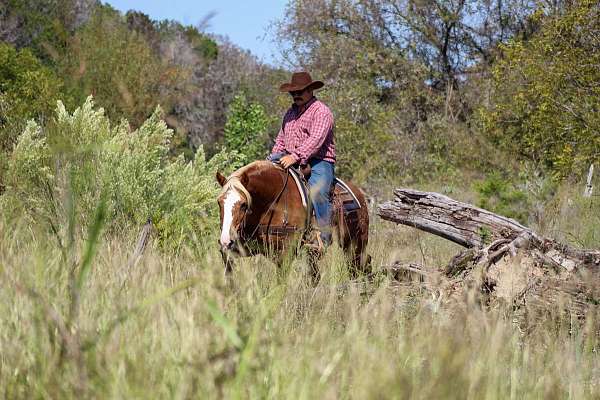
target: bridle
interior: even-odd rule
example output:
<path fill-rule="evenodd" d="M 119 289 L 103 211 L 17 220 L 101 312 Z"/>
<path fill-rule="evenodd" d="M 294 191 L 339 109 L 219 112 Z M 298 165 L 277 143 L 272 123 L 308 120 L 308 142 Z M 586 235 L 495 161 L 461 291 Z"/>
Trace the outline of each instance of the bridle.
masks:
<path fill-rule="evenodd" d="M 222 194 L 232 189 L 237 191 L 243 195 L 246 199 L 247 203 L 242 220 L 238 229 L 240 238 L 247 241 L 255 237 L 259 229 L 266 227 L 267 233 L 271 226 L 272 214 L 275 209 L 274 207 L 278 202 L 285 191 L 289 180 L 290 171 L 285 171 L 285 176 L 282 188 L 275 197 L 273 201 L 269 205 L 267 209 L 263 215 L 271 214 L 266 225 L 258 223 L 250 235 L 246 236 L 244 233 L 246 228 L 247 216 L 251 214 L 252 197 L 248 191 L 241 182 L 240 175 L 234 174 L 227 178 L 226 183 L 223 185 Z M 284 226 L 287 226 L 287 216 L 288 214 L 287 195 L 286 198 L 284 213 Z"/>
<path fill-rule="evenodd" d="M 273 212 L 274 210 L 273 206 L 277 203 L 286 189 L 289 178 L 289 173 L 290 172 L 286 171 L 285 177 L 282 188 L 274 199 L 269 205 L 264 215 L 266 215 Z M 252 239 L 256 234 L 261 227 L 262 226 L 266 226 L 260 224 L 260 220 L 254 229 L 251 234 L 247 238 L 243 234 L 244 230 L 245 232 L 246 216 L 251 207 L 247 206 L 244 216 L 242 220 L 241 229 L 242 234 L 240 235 L 245 241 Z M 287 225 L 287 201 L 285 203 L 284 218 L 284 226 Z M 267 233 L 271 224 L 272 213 L 268 220 L 269 221 L 266 227 Z M 286 195 L 286 201 L 287 197 Z"/>

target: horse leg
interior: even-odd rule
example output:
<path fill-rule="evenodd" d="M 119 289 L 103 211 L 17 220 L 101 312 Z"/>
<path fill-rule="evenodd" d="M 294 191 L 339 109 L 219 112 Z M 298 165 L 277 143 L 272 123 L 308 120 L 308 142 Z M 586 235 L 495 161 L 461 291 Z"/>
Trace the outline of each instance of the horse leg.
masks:
<path fill-rule="evenodd" d="M 230 252 L 221 250 L 221 253 L 224 265 L 224 272 L 226 277 L 229 277 L 233 271 L 233 258 Z"/>
<path fill-rule="evenodd" d="M 363 249 L 360 250 L 356 249 L 355 254 L 352 261 L 352 266 L 353 278 L 357 278 L 359 274 L 367 275 L 372 272 L 371 263 L 371 256 Z"/>

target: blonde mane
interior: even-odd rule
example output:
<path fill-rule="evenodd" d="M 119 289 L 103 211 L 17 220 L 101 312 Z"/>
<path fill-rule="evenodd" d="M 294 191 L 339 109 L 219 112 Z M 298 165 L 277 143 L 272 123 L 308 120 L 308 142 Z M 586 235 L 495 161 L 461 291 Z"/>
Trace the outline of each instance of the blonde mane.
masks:
<path fill-rule="evenodd" d="M 277 167 L 269 161 L 262 160 L 258 160 L 251 163 L 247 165 L 242 167 L 234 172 L 227 178 L 225 183 L 221 189 L 220 196 L 225 194 L 228 191 L 232 189 L 237 191 L 243 194 L 246 198 L 248 208 L 250 208 L 252 203 L 252 198 L 249 192 L 244 186 L 241 181 L 241 177 L 246 171 L 252 167 L 259 166 L 266 166 Z"/>

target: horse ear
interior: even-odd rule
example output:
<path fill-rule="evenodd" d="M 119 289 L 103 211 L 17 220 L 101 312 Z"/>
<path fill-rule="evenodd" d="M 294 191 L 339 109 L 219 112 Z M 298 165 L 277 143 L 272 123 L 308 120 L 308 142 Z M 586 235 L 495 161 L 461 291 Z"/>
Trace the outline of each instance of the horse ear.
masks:
<path fill-rule="evenodd" d="M 225 186 L 224 185 L 226 182 L 226 177 L 222 175 L 218 170 L 216 173 L 216 179 L 221 186 Z"/>

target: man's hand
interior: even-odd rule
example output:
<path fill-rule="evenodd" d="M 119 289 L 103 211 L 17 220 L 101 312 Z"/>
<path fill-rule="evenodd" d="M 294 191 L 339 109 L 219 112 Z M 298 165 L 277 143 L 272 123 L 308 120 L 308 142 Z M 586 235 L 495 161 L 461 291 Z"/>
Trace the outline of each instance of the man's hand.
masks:
<path fill-rule="evenodd" d="M 281 166 L 285 169 L 287 169 L 293 165 L 297 162 L 297 158 L 293 155 L 289 154 L 291 155 L 287 155 L 281 158 L 279 162 Z"/>

